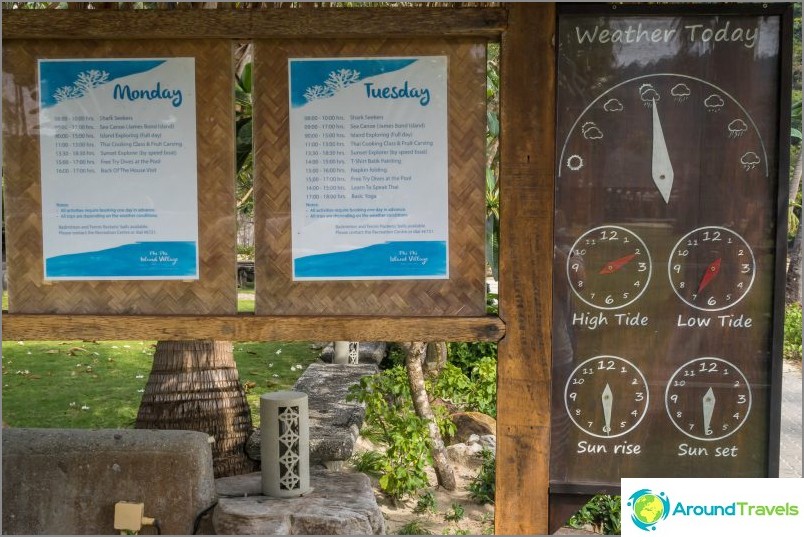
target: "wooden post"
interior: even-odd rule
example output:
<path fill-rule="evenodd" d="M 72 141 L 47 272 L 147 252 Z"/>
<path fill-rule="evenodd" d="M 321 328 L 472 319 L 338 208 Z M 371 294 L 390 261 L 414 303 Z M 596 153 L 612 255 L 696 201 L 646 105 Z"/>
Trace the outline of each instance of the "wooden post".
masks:
<path fill-rule="evenodd" d="M 495 529 L 497 534 L 546 534 L 548 530 L 548 487 L 549 483 L 551 323 L 555 101 L 555 56 L 552 44 L 555 30 L 555 3 L 510 3 L 507 29 L 503 35 L 501 50 L 501 131 L 500 315 L 506 326 L 506 335 L 498 346 L 498 416 L 497 473 Z"/>

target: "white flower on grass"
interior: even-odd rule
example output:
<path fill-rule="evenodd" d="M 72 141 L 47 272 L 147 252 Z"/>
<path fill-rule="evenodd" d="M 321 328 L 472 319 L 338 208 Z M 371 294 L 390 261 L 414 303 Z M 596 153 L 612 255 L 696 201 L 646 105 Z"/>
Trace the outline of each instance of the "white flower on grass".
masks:
<path fill-rule="evenodd" d="M 271 368 L 275 365 L 273 363 L 269 363 L 268 366 L 270 368 Z"/>
<path fill-rule="evenodd" d="M 81 408 L 82 411 L 86 411 L 90 410 L 90 407 L 86 405 L 83 405 Z"/>
<path fill-rule="evenodd" d="M 97 356 L 101 355 L 97 352 L 94 352 L 93 350 L 92 354 L 96 356 Z"/>
<path fill-rule="evenodd" d="M 138 379 L 143 379 L 144 377 L 145 376 L 141 374 L 137 374 L 135 378 Z"/>
<path fill-rule="evenodd" d="M 33 353 L 31 351 L 26 351 L 28 352 L 25 354 L 30 355 Z"/>
<path fill-rule="evenodd" d="M 119 347 L 115 345 L 114 345 L 110 348 L 116 349 L 120 348 Z"/>
<path fill-rule="evenodd" d="M 282 353 L 282 349 L 281 348 L 279 349 L 274 353 L 278 355 Z"/>
<path fill-rule="evenodd" d="M 123 345 L 123 348 L 131 348 L 131 346 L 129 345 Z"/>
<path fill-rule="evenodd" d="M 19 346 L 20 345 L 24 345 L 25 344 L 24 341 L 18 341 Z"/>
<path fill-rule="evenodd" d="M 144 393 L 145 390 L 143 389 L 138 389 L 137 392 L 140 393 Z"/>
<path fill-rule="evenodd" d="M 73 401 L 74 402 L 69 403 L 69 406 L 72 407 L 76 407 L 77 405 L 77 403 Z"/>
<path fill-rule="evenodd" d="M 274 378 L 278 378 L 278 375 L 277 374 L 273 374 L 272 377 Z"/>

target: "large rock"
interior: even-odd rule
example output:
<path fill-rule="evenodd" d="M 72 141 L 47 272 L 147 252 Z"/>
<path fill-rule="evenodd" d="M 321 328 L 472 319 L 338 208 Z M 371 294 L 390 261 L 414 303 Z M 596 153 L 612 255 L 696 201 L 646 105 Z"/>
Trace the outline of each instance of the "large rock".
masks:
<path fill-rule="evenodd" d="M 303 497 L 279 499 L 263 496 L 261 488 L 261 473 L 256 473 L 217 479 L 216 485 L 220 500 L 213 513 L 213 526 L 218 535 L 384 535 L 385 523 L 368 478 L 365 474 L 332 472 L 312 467 L 310 477 L 312 491 Z"/>
<path fill-rule="evenodd" d="M 361 378 L 375 374 L 378 370 L 377 366 L 372 364 L 358 365 L 345 365 L 312 363 L 297 381 L 292 390 L 308 393 L 310 436 L 310 463 L 325 463 L 348 460 L 351 456 L 365 416 L 365 409 L 362 404 L 346 401 L 347 394 L 351 386 L 359 384 Z M 248 456 L 254 460 L 260 460 L 261 432 L 259 428 L 247 439 L 246 450 Z"/>
<path fill-rule="evenodd" d="M 458 412 L 450 415 L 450 418 L 456 426 L 456 433 L 451 437 L 451 442 L 456 443 L 464 443 L 468 441 L 471 435 L 476 435 L 480 437 L 487 435 L 496 435 L 496 420 L 490 416 L 479 412 Z"/>
<path fill-rule="evenodd" d="M 387 353 L 387 346 L 386 342 L 360 342 L 358 352 L 358 359 L 360 364 L 375 364 L 379 365 L 385 357 Z M 332 363 L 334 356 L 334 342 L 329 342 L 323 348 L 319 356 L 322 361 L 328 363 Z"/>
<path fill-rule="evenodd" d="M 212 454 L 206 433 L 190 431 L 139 430 L 19 429 L 9 428 L 2 431 L 2 530 L 4 534 L 68 534 L 91 534 L 110 535 L 118 533 L 114 528 L 115 502 L 128 501 L 144 503 L 145 516 L 158 518 L 163 534 L 191 535 L 197 515 L 215 504 L 217 498 L 213 473 Z"/>

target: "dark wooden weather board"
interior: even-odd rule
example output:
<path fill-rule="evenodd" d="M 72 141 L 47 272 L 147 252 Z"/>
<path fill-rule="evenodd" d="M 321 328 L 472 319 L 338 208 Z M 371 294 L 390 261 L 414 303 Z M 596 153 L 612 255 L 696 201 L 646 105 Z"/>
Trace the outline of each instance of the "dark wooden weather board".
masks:
<path fill-rule="evenodd" d="M 773 342 L 782 320 L 779 286 L 785 259 L 784 226 L 787 162 L 782 149 L 790 86 L 783 75 L 790 68 L 785 29 L 790 20 L 788 5 L 616 9 L 603 5 L 559 10 L 557 36 L 557 103 L 552 376 L 551 492 L 578 492 L 617 487 L 621 477 L 759 477 L 775 475 L 778 455 L 778 365 L 781 358 Z"/>

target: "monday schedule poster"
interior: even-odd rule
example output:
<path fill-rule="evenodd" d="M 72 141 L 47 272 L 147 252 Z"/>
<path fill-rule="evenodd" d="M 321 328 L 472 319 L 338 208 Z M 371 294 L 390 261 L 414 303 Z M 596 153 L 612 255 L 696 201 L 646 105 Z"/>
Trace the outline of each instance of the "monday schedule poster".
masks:
<path fill-rule="evenodd" d="M 198 280 L 198 238 L 195 79 L 195 58 L 159 58 L 151 59 L 51 59 L 38 61 L 44 280 Z"/>
<path fill-rule="evenodd" d="M 448 279 L 448 193 L 447 60 L 445 56 L 410 57 L 289 59 L 289 72 L 292 239 L 293 280 L 351 280 Z"/>

